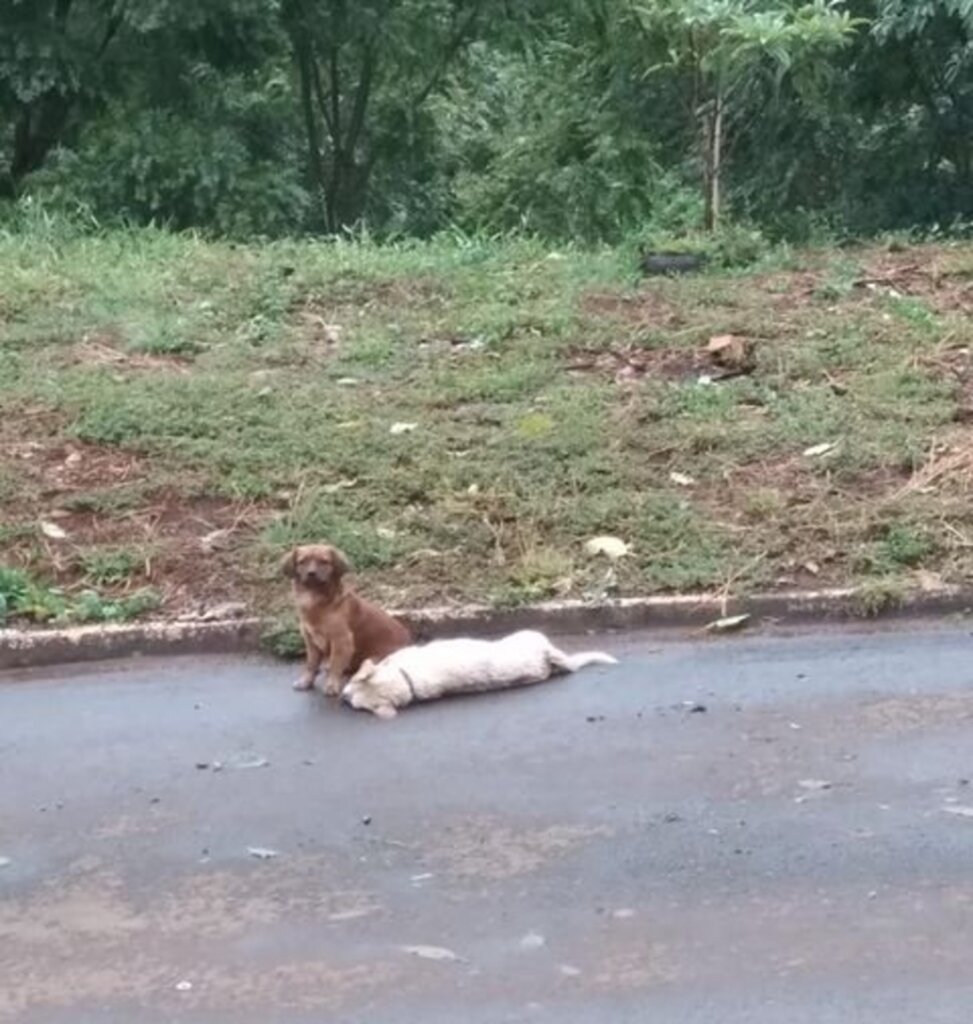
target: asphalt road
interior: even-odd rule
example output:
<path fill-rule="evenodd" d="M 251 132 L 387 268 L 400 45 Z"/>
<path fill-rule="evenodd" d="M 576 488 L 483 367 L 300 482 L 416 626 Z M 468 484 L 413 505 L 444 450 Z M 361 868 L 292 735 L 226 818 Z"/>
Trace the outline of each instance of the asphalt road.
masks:
<path fill-rule="evenodd" d="M 973 635 L 961 628 L 922 632 L 899 628 L 881 633 L 751 637 L 715 642 L 608 639 L 624 663 L 519 692 L 425 705 L 385 723 L 289 690 L 292 668 L 256 661 L 174 659 L 0 676 L 0 930 L 0 1023 L 255 1024 L 336 1021 L 358 1024 L 601 1024 L 968 1024 L 973 1018 L 973 698 Z"/>

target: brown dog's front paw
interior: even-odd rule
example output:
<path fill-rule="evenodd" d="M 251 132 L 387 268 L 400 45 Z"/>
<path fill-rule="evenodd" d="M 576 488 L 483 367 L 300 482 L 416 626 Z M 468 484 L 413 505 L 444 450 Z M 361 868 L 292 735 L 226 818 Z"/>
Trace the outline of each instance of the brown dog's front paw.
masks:
<path fill-rule="evenodd" d="M 306 674 L 293 683 L 293 689 L 296 691 L 307 691 L 313 688 L 314 678 Z"/>
<path fill-rule="evenodd" d="M 325 681 L 323 689 L 324 696 L 332 697 L 336 697 L 340 695 L 342 690 L 342 680 L 338 678 L 329 677 Z"/>

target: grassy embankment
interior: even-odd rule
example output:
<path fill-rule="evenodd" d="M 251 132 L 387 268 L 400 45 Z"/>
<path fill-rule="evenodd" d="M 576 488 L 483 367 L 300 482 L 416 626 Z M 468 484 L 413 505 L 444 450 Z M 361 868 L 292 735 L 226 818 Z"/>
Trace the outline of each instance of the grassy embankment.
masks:
<path fill-rule="evenodd" d="M 297 243 L 246 248 L 147 231 L 88 237 L 0 236 L 0 618 L 88 621 L 180 612 L 230 599 L 272 613 L 287 600 L 275 563 L 291 542 L 327 537 L 348 551 L 369 594 L 396 606 L 467 600 L 512 604 L 551 597 L 860 585 L 866 610 L 893 600 L 907 588 L 964 581 L 973 570 L 973 356 L 973 246 L 880 247 L 776 255 L 750 270 L 635 283 L 631 252 L 553 252 L 531 243 L 432 243 L 407 247 Z M 705 349 L 712 336 L 744 338 L 752 360 L 724 380 Z M 584 541 L 602 533 L 624 539 L 632 551 L 615 564 L 585 554 Z"/>

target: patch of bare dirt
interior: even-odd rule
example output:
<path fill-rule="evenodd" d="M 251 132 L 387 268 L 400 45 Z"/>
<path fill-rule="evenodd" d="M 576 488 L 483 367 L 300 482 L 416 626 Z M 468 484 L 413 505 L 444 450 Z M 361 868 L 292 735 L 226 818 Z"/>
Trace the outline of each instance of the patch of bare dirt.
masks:
<path fill-rule="evenodd" d="M 424 278 L 407 279 L 365 280 L 354 276 L 336 278 L 326 292 L 305 295 L 295 302 L 290 309 L 290 318 L 303 342 L 316 348 L 318 355 L 332 355 L 341 342 L 343 333 L 377 308 L 395 310 L 442 305 L 450 295 L 443 282 Z"/>
<path fill-rule="evenodd" d="M 69 349 L 67 355 L 68 361 L 76 365 L 109 367 L 119 372 L 132 371 L 163 371 L 181 373 L 187 373 L 191 366 L 191 361 L 183 357 L 172 355 L 160 355 L 127 351 L 121 348 L 118 335 L 110 331 L 88 333 L 76 344 Z"/>
<path fill-rule="evenodd" d="M 582 310 L 586 315 L 598 319 L 609 319 L 619 321 L 633 328 L 645 328 L 670 330 L 686 325 L 685 315 L 671 302 L 655 291 L 646 289 L 634 294 L 622 294 L 615 292 L 590 293 L 582 299 Z"/>
<path fill-rule="evenodd" d="M 680 381 L 706 379 L 713 380 L 751 373 L 755 368 L 755 349 L 751 340 L 742 336 L 725 334 L 712 336 L 707 346 L 701 348 L 679 347 L 645 348 L 632 345 L 622 345 L 596 349 L 577 347 L 567 349 L 564 356 L 568 373 L 574 376 L 593 374 L 612 377 L 617 384 L 633 383 L 645 378 L 667 381 Z"/>
<path fill-rule="evenodd" d="M 950 491 L 966 495 L 973 487 L 973 442 L 967 430 L 963 430 L 941 440 L 932 447 L 927 457 L 892 494 L 890 500 L 899 500 L 912 494 L 927 494 Z"/>
<path fill-rule="evenodd" d="M 0 527 L 7 536 L 2 558 L 68 588 L 87 586 L 85 559 L 100 550 L 123 550 L 137 556 L 141 562 L 122 583 L 97 586 L 106 595 L 116 596 L 150 585 L 162 595 L 164 611 L 175 614 L 228 601 L 252 602 L 260 582 L 246 576 L 235 553 L 259 529 L 274 511 L 266 507 L 198 493 L 199 483 L 189 473 L 162 483 L 158 467 L 142 456 L 124 450 L 34 435 L 37 439 L 0 438 L 0 462 L 9 467 L 17 481 L 16 496 L 0 506 Z M 51 524 L 62 536 L 48 536 L 41 523 Z"/>
<path fill-rule="evenodd" d="M 893 465 L 878 467 L 871 470 L 855 472 L 852 477 L 815 472 L 815 465 L 800 453 L 767 460 L 729 467 L 723 472 L 723 483 L 746 494 L 761 490 L 773 490 L 785 495 L 789 504 L 802 504 L 823 494 L 845 495 L 846 491 L 852 491 L 864 499 L 877 498 L 902 485 L 909 475 L 906 471 Z"/>
<path fill-rule="evenodd" d="M 801 454 L 726 467 L 718 479 L 702 477 L 686 495 L 690 501 L 707 519 L 744 541 L 758 532 L 763 539 L 762 565 L 775 573 L 764 585 L 789 590 L 814 589 L 848 582 L 851 536 L 864 537 L 869 522 L 879 522 L 892 503 L 904 496 L 917 477 L 901 466 L 889 465 L 847 474 L 821 472 Z"/>
<path fill-rule="evenodd" d="M 291 315 L 303 342 L 319 357 L 329 358 L 335 354 L 339 347 L 343 331 L 343 324 L 347 322 L 347 312 L 314 300 L 307 300 L 296 308 Z"/>
<path fill-rule="evenodd" d="M 637 381 L 645 378 L 670 381 L 682 381 L 696 378 L 714 368 L 705 351 L 685 347 L 648 349 L 629 345 L 603 349 L 589 349 L 577 347 L 566 350 L 565 357 L 568 373 L 575 376 L 593 374 L 609 376 L 620 384 Z"/>
<path fill-rule="evenodd" d="M 444 281 L 429 277 L 403 277 L 379 279 L 364 278 L 351 272 L 335 277 L 328 287 L 328 294 L 315 300 L 332 308 L 337 305 L 356 307 L 376 305 L 394 307 L 425 305 L 448 299 L 452 292 Z"/>
<path fill-rule="evenodd" d="M 942 350 L 921 360 L 920 364 L 926 369 L 948 382 L 954 388 L 953 395 L 956 404 L 954 419 L 959 423 L 973 423 L 973 349 L 964 346 Z"/>
<path fill-rule="evenodd" d="M 956 312 L 967 313 L 973 311 L 973 271 L 962 263 L 955 251 L 925 247 L 865 254 L 861 273 L 852 283 L 857 297 L 911 297 L 922 299 L 936 313 Z M 744 292 L 756 301 L 769 301 L 777 309 L 788 310 L 816 301 L 821 287 L 827 278 L 827 268 L 820 267 L 791 271 L 776 271 L 748 278 Z"/>
<path fill-rule="evenodd" d="M 66 419 L 64 415 L 46 405 L 20 404 L 11 404 L 3 408 L 3 414 L 0 418 L 0 457 L 12 451 L 12 446 L 25 441 L 40 441 L 58 436 L 65 427 Z"/>
<path fill-rule="evenodd" d="M 810 270 L 780 271 L 755 276 L 749 279 L 750 287 L 749 291 L 755 304 L 765 305 L 769 304 L 779 310 L 792 310 L 798 307 L 810 304 L 815 301 L 817 292 L 821 285 L 822 277 L 821 272 Z"/>
<path fill-rule="evenodd" d="M 856 287 L 877 291 L 893 296 L 909 296 L 921 299 L 937 312 L 943 313 L 956 312 L 964 314 L 973 313 L 973 268 L 957 261 L 957 254 L 947 248 L 921 247 L 877 255 L 868 262 L 865 272 L 855 283 Z"/>
<path fill-rule="evenodd" d="M 351 275 L 337 278 L 326 291 L 303 295 L 289 309 L 289 322 L 293 329 L 294 342 L 277 353 L 278 361 L 288 365 L 326 362 L 336 356 L 349 336 L 365 317 L 386 309 L 392 314 L 417 308 L 441 307 L 449 297 L 449 290 L 442 282 L 423 278 L 367 280 Z M 443 338 L 421 338 L 419 348 L 439 348 L 456 353 L 473 350 L 479 347 L 479 342 L 473 338 L 447 336 Z"/>
<path fill-rule="evenodd" d="M 44 501 L 55 500 L 61 495 L 119 486 L 138 480 L 148 474 L 145 461 L 134 453 L 77 442 L 44 440 L 10 440 L 1 447 L 5 458 L 15 465 L 19 476 L 29 482 L 33 491 Z"/>

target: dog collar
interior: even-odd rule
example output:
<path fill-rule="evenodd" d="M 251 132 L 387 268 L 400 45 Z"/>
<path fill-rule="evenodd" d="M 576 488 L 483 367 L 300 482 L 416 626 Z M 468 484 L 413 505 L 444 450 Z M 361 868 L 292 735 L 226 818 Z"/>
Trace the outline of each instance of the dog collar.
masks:
<path fill-rule="evenodd" d="M 407 672 L 403 668 L 399 668 L 400 673 L 407 684 L 412 700 L 417 701 L 419 700 L 413 681 Z"/>

